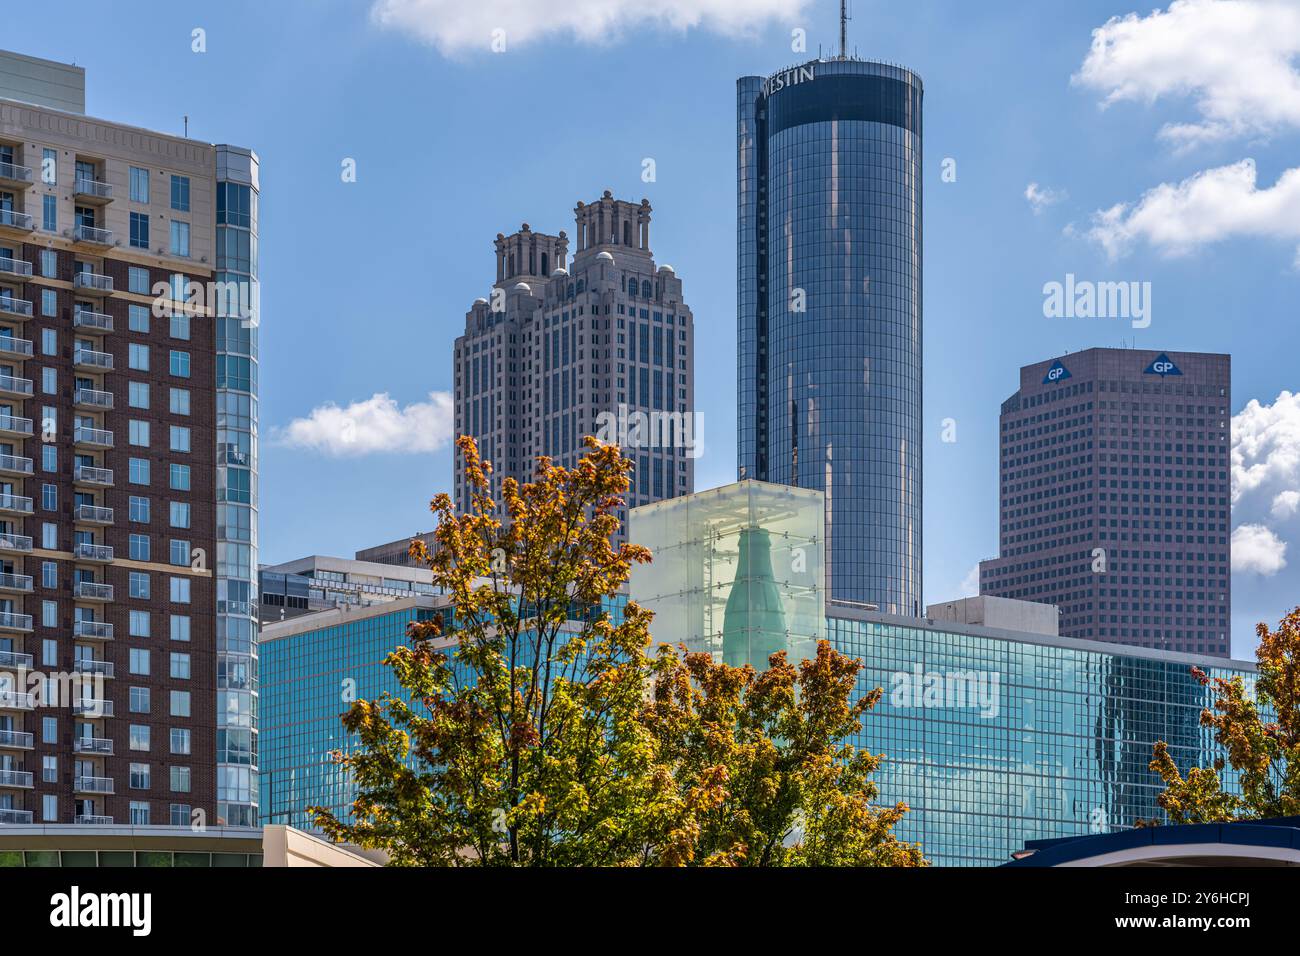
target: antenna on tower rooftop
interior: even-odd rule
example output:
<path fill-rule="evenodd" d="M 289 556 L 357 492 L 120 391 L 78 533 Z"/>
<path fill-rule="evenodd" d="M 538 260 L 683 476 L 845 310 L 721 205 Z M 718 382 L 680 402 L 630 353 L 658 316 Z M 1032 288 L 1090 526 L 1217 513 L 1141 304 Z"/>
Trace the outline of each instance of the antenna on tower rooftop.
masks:
<path fill-rule="evenodd" d="M 847 22 L 849 18 L 847 11 L 847 0 L 841 0 L 840 5 L 840 54 L 839 59 L 843 60 L 847 58 L 847 42 L 846 38 L 847 30 Z"/>

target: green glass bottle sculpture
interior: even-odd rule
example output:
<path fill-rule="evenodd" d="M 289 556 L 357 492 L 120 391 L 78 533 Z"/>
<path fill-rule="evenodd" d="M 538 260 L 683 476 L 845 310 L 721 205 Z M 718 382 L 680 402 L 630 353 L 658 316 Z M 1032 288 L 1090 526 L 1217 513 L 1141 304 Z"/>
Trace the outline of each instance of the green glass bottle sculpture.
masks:
<path fill-rule="evenodd" d="M 786 632 L 782 599 L 773 575 L 769 533 L 759 528 L 744 528 L 740 533 L 738 570 L 725 607 L 723 625 L 723 662 L 737 668 L 749 662 L 757 671 L 767 670 L 769 655 L 786 649 Z"/>

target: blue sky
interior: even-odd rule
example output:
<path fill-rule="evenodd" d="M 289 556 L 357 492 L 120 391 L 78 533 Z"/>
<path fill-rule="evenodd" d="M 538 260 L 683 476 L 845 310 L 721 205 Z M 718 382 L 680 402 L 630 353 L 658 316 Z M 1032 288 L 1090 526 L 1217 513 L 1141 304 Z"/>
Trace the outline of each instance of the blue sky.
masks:
<path fill-rule="evenodd" d="M 48 0 L 7 12 L 3 47 L 86 66 L 88 113 L 174 133 L 188 114 L 193 137 L 254 147 L 262 158 L 261 560 L 270 563 L 311 553 L 342 554 L 430 527 L 427 499 L 450 484 L 446 405 L 452 344 L 469 304 L 493 278 L 492 238 L 527 221 L 537 230 L 572 230 L 572 206 L 608 190 L 654 205 L 653 251 L 680 274 L 696 318 L 698 408 L 704 413 L 706 452 L 696 465 L 699 489 L 734 480 L 735 228 L 734 79 L 775 70 L 836 44 L 838 3 L 765 0 L 580 0 L 562 6 L 440 0 L 300 0 L 106 4 Z M 1299 385 L 1294 360 L 1300 340 L 1300 4 L 1295 0 L 1187 0 L 1162 9 L 1096 0 L 1003 2 L 857 0 L 849 36 L 859 56 L 907 64 L 925 80 L 925 594 L 932 601 L 959 595 L 975 562 L 996 552 L 997 407 L 1016 387 L 1018 366 L 1093 345 L 1232 352 L 1234 407 L 1242 440 L 1233 527 L 1243 526 L 1234 581 L 1234 653 L 1250 654 L 1255 621 L 1274 621 L 1300 601 L 1300 553 L 1286 547 L 1300 532 L 1300 403 L 1278 395 Z M 1138 331 L 1122 320 L 1044 318 L 1042 285 L 1065 277 L 1152 282 L 1152 325 Z M 806 30 L 808 55 L 791 51 L 794 28 Z M 943 419 L 957 420 L 957 442 L 941 442 Z M 644 158 L 655 159 L 656 182 L 641 182 Z M 563 10 L 561 21 L 538 20 L 533 8 Z M 505 52 L 491 52 L 492 29 L 504 29 Z M 194 29 L 205 30 L 206 53 L 192 52 Z M 943 182 L 943 160 L 956 160 L 956 182 Z M 1090 57 L 1094 29 L 1104 28 L 1102 53 Z M 356 160 L 356 182 L 340 176 L 345 159 Z M 338 440 L 344 418 L 359 426 Z"/>

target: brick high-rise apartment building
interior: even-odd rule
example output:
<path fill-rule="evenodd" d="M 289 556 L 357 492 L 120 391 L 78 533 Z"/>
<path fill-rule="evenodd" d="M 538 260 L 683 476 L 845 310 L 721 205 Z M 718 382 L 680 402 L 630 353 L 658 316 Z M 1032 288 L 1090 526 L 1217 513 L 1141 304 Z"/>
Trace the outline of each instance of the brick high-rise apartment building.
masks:
<path fill-rule="evenodd" d="M 704 440 L 693 410 L 693 315 L 682 299 L 682 283 L 670 266 L 655 264 L 650 248 L 650 203 L 618 201 L 607 190 L 598 201 L 575 207 L 577 243 L 571 266 L 567 267 L 568 236 L 534 233 L 526 223 L 517 233 L 496 237 L 496 276 L 490 298 L 477 299 L 466 316 L 465 333 L 456 340 L 454 352 L 456 434 L 475 437 L 481 453 L 493 463 L 492 491 L 498 503 L 504 477 L 531 480 L 536 456 L 551 456 L 557 464 L 572 466 L 582 457 L 586 434 L 617 441 L 635 464 L 629 507 L 692 492 L 695 459 Z M 461 454 L 455 454 L 455 500 L 460 510 L 469 508 Z"/>
<path fill-rule="evenodd" d="M 1230 519 L 1231 422 L 1230 355 L 1096 348 L 1022 367 L 1019 390 L 1002 404 L 1000 420 L 1000 558 L 980 562 L 980 593 L 1059 606 L 1059 635 L 1187 653 L 1228 657 L 1231 602 Z"/>
<path fill-rule="evenodd" d="M 257 157 L 250 151 L 131 127 L 84 115 L 84 70 L 12 54 L 0 54 L 0 823 L 256 824 L 256 307 Z"/>

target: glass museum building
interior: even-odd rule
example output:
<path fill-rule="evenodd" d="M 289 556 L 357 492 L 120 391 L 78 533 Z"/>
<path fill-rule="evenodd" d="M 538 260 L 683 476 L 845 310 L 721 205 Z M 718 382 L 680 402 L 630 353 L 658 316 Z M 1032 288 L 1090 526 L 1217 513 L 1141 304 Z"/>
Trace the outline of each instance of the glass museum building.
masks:
<path fill-rule="evenodd" d="M 922 352 L 922 84 L 918 75 L 898 66 L 845 58 L 807 62 L 767 77 L 745 76 L 737 81 L 738 231 L 738 477 L 814 489 L 825 493 L 827 577 L 832 598 L 875 605 L 886 613 L 917 615 L 921 612 L 922 526 L 921 470 Z"/>
<path fill-rule="evenodd" d="M 629 597 L 657 613 L 651 629 L 656 641 L 679 641 L 731 663 L 765 666 L 767 655 L 783 648 L 800 660 L 822 638 L 863 663 L 857 693 L 885 692 L 852 743 L 886 757 L 877 776 L 881 803 L 905 802 L 911 809 L 895 832 L 919 844 L 935 865 L 999 865 L 1030 841 L 1127 830 L 1140 820 L 1162 817 L 1155 798 L 1165 787 L 1148 766 L 1156 740 L 1165 740 L 1181 770 L 1210 764 L 1214 755 L 1211 734 L 1199 726 L 1199 713 L 1212 702 L 1212 692 L 1191 675 L 1195 665 L 1214 677 L 1242 676 L 1250 686 L 1256 669 L 1252 663 L 1056 636 L 1054 627 L 1028 632 L 930 617 L 891 615 L 827 601 L 818 491 L 748 481 L 632 510 L 630 538 L 652 550 L 654 562 L 634 568 Z"/>

